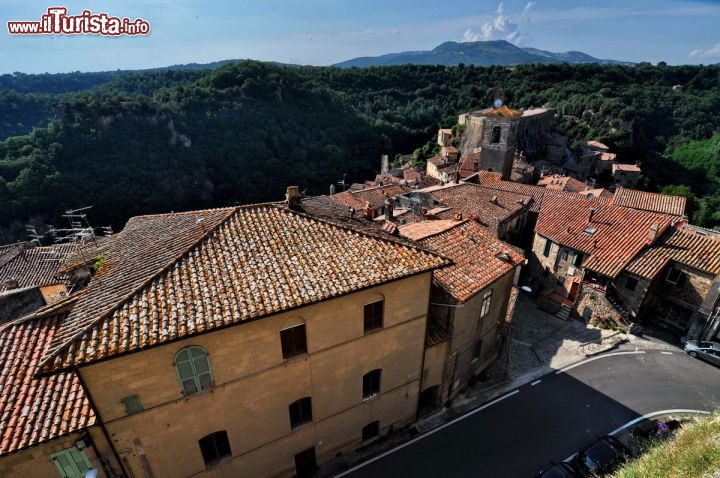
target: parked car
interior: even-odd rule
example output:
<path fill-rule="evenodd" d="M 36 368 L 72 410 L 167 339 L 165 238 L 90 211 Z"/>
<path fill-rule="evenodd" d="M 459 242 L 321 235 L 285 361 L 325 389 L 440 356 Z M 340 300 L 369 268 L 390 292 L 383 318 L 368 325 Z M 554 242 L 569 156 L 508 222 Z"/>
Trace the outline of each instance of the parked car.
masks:
<path fill-rule="evenodd" d="M 687 340 L 683 349 L 692 357 L 704 360 L 716 366 L 720 366 L 720 344 L 715 342 L 692 340 Z"/>
<path fill-rule="evenodd" d="M 579 478 L 582 476 L 580 471 L 574 463 L 570 462 L 560 462 L 545 470 L 536 475 L 535 478 Z"/>
<path fill-rule="evenodd" d="M 582 450 L 574 457 L 574 462 L 584 476 L 601 476 L 612 471 L 625 461 L 630 457 L 630 450 L 616 438 L 608 435 L 600 438 L 595 442 Z"/>

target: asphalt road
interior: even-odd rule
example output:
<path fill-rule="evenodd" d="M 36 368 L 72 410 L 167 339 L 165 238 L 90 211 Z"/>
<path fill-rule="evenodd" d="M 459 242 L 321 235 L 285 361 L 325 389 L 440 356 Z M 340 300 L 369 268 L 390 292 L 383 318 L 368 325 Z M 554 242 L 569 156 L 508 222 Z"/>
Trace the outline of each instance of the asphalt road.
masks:
<path fill-rule="evenodd" d="M 544 376 L 538 381 L 515 390 L 444 426 L 434 430 L 341 475 L 351 477 L 468 477 L 517 478 L 530 477 L 550 464 L 550 460 L 560 461 L 594 440 L 596 436 L 604 435 L 640 416 L 657 411 L 674 409 L 713 410 L 720 404 L 720 369 L 691 358 L 682 352 L 647 351 L 639 353 L 608 354 Z"/>

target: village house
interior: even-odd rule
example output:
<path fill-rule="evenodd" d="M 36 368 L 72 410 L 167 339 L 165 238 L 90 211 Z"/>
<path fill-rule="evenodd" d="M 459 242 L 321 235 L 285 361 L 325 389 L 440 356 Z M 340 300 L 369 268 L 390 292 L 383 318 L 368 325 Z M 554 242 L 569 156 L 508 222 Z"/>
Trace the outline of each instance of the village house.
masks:
<path fill-rule="evenodd" d="M 623 323 L 640 320 L 650 320 L 681 335 L 698 336 L 717 333 L 708 327 L 707 317 L 701 317 L 695 312 L 709 299 L 714 302 L 713 287 L 717 284 L 720 271 L 720 239 L 717 235 L 686 224 L 684 214 L 684 198 L 630 190 L 620 188 L 612 199 L 588 201 L 566 198 L 544 198 L 537 225 L 530 270 L 535 286 L 544 289 L 538 305 L 565 318 L 572 314 L 587 321 L 597 318 Z"/>
<path fill-rule="evenodd" d="M 410 188 L 396 184 L 389 184 L 391 185 L 376 186 L 338 193 L 328 196 L 331 200 L 348 208 L 351 208 L 369 219 L 372 219 L 382 214 L 387 199 L 404 194 L 410 190 Z"/>
<path fill-rule="evenodd" d="M 614 181 L 617 186 L 625 188 L 632 188 L 636 186 L 641 177 L 642 171 L 640 167 L 636 165 L 624 164 L 617 163 L 612 165 L 612 176 Z"/>
<path fill-rule="evenodd" d="M 73 371 L 65 371 L 49 376 L 35 377 L 40 360 L 57 333 L 72 303 L 61 301 L 25 318 L 0 326 L 0 366 L 4 372 L 0 376 L 0 474 L 4 477 L 81 477 L 94 470 L 99 477 L 119 476 L 120 469 L 109 444 L 107 436 L 97 422 L 97 418 L 77 374 Z"/>
<path fill-rule="evenodd" d="M 420 400 L 421 412 L 433 409 L 456 396 L 471 381 L 484 371 L 497 357 L 506 334 L 512 313 L 520 269 L 525 262 L 522 251 L 498 240 L 492 233 L 475 221 L 466 219 L 425 221 L 406 225 L 400 228 L 400 234 L 421 244 L 452 260 L 455 264 L 434 272 L 431 292 L 423 376 Z"/>
<path fill-rule="evenodd" d="M 47 304 L 53 303 L 64 297 L 80 278 L 63 274 L 61 270 L 66 258 L 75 250 L 77 244 L 58 244 L 50 246 L 39 246 L 32 242 L 20 243 L 0 246 L 0 323 L 4 323 L 32 312 Z"/>
<path fill-rule="evenodd" d="M 57 380 L 62 376 L 77 376 L 89 403 L 76 427 L 87 428 L 95 416 L 110 447 L 98 446 L 109 469 L 122 470 L 126 476 L 306 476 L 319 464 L 415 421 L 422 377 L 427 311 L 433 271 L 452 263 L 440 255 L 406 241 L 379 237 L 295 212 L 300 197 L 289 194 L 289 205 L 263 205 L 136 217 L 102 250 L 106 259 L 86 288 L 72 296 L 76 301 L 54 332 L 36 369 L 40 380 Z M 47 459 L 52 449 L 43 449 L 34 459 Z M 9 470 L 5 476 L 28 476 Z"/>
<path fill-rule="evenodd" d="M 458 171 L 458 163 L 445 156 L 437 155 L 436 156 L 429 158 L 426 163 L 426 175 L 441 181 L 442 182 L 447 182 L 454 179 Z"/>

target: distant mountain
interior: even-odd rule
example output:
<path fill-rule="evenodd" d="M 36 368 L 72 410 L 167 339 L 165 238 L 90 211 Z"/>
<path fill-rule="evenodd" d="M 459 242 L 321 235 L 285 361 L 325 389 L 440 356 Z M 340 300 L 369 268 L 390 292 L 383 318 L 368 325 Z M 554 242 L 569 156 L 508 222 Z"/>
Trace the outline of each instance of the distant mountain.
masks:
<path fill-rule="evenodd" d="M 595 58 L 582 52 L 573 51 L 562 53 L 554 53 L 532 48 L 521 48 L 503 40 L 498 41 L 456 42 L 444 42 L 430 51 L 410 51 L 383 55 L 375 57 L 361 57 L 338 63 L 332 66 L 343 67 L 361 67 L 408 64 L 455 65 L 462 63 L 469 65 L 487 66 L 494 65 L 510 65 L 534 63 L 572 63 L 624 64 L 631 65 L 632 63 Z"/>

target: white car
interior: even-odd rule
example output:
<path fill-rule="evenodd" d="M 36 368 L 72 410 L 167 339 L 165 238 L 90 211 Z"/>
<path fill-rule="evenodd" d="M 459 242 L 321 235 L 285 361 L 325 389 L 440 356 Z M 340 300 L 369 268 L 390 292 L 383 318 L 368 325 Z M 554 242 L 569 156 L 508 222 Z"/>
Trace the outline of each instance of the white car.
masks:
<path fill-rule="evenodd" d="M 692 357 L 704 360 L 716 366 L 720 366 L 720 344 L 715 342 L 692 340 L 688 340 L 685 345 L 684 350 Z"/>

